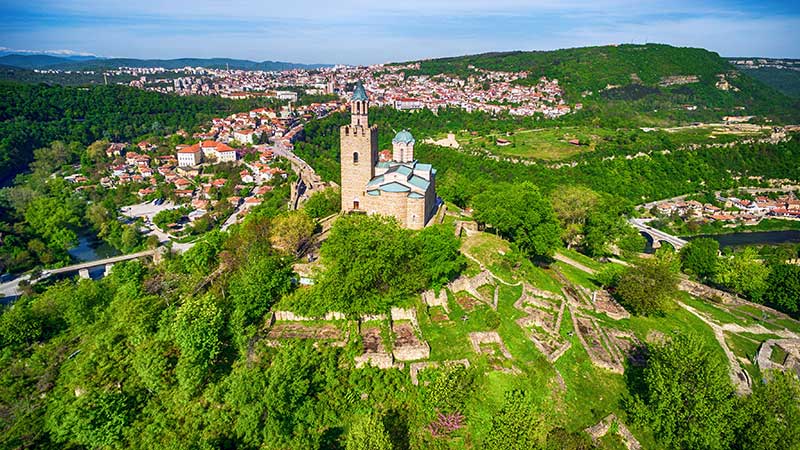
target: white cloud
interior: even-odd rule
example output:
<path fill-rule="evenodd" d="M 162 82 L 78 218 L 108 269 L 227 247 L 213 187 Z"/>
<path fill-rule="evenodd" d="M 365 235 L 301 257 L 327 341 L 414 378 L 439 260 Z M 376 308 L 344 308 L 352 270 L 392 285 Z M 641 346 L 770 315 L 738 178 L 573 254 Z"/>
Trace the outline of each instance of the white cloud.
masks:
<path fill-rule="evenodd" d="M 75 51 L 66 49 L 54 50 L 39 50 L 17 49 L 5 47 L 0 46 L 0 52 L 6 53 L 23 54 L 37 54 L 41 55 L 64 56 L 98 56 L 92 53 Z"/>

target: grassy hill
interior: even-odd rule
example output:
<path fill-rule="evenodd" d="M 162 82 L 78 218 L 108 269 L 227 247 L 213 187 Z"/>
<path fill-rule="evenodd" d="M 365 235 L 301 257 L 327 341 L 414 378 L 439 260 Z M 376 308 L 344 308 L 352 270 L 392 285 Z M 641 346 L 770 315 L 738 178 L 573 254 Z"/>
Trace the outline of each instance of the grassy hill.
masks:
<path fill-rule="evenodd" d="M 581 102 L 590 106 L 589 113 L 601 113 L 630 117 L 638 113 L 661 117 L 670 116 L 701 120 L 728 114 L 764 115 L 778 121 L 789 122 L 798 120 L 798 102 L 737 69 L 716 53 L 697 48 L 683 48 L 660 44 L 589 47 L 547 51 L 532 51 L 498 52 L 420 61 L 420 69 L 407 71 L 407 75 L 435 75 L 441 73 L 467 77 L 477 69 L 509 71 L 529 71 L 528 78 L 519 82 L 535 84 L 541 76 L 558 79 L 569 102 Z M 667 111 L 683 111 L 681 105 L 695 105 L 699 108 L 690 115 L 683 112 L 671 113 Z M 728 90 L 719 89 L 716 84 L 723 78 L 733 87 Z"/>

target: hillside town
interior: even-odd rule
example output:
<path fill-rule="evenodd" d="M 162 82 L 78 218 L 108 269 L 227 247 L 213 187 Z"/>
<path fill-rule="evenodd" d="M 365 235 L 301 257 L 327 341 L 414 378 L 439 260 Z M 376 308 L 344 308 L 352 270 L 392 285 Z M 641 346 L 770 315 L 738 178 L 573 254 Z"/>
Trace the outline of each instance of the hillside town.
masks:
<path fill-rule="evenodd" d="M 757 195 L 750 199 L 722 195 L 717 192 L 715 204 L 702 202 L 695 200 L 668 200 L 655 203 L 651 210 L 658 215 L 667 216 L 677 216 L 686 221 L 692 221 L 704 223 L 719 222 L 724 223 L 726 227 L 733 227 L 738 225 L 753 226 L 758 225 L 763 219 L 775 219 L 800 220 L 800 203 L 794 191 L 771 196 L 763 195 Z"/>
<path fill-rule="evenodd" d="M 214 95 L 230 99 L 267 98 L 297 102 L 299 93 L 307 95 L 337 95 L 344 99 L 357 80 L 362 80 L 366 90 L 376 105 L 410 111 L 422 109 L 436 110 L 449 107 L 495 114 L 503 112 L 518 116 L 540 115 L 546 118 L 556 118 L 583 108 L 581 103 L 570 105 L 566 103 L 558 80 L 544 77 L 529 81 L 527 72 L 492 71 L 470 66 L 471 75 L 465 79 L 443 74 L 432 76 L 415 74 L 420 68 L 419 62 L 401 65 L 381 64 L 360 67 L 342 65 L 311 70 L 299 69 L 280 71 L 256 71 L 185 67 L 180 69 L 123 67 L 105 72 L 105 76 L 135 78 L 126 84 L 144 90 L 182 95 Z"/>
<path fill-rule="evenodd" d="M 294 141 L 302 134 L 305 123 L 310 119 L 323 117 L 342 106 L 336 101 L 299 106 L 284 106 L 275 109 L 257 108 L 247 112 L 212 119 L 206 127 L 192 135 L 181 129 L 157 144 L 146 140 L 135 144 L 127 142 L 110 142 L 104 152 L 109 163 L 99 180 L 92 180 L 80 172 L 62 176 L 67 181 L 76 185 L 76 190 L 90 189 L 95 185 L 108 189 L 132 186 L 143 203 L 122 212 L 132 219 L 143 218 L 147 234 L 156 234 L 160 239 L 175 238 L 191 230 L 197 220 L 207 218 L 224 229 L 244 218 L 251 208 L 260 204 L 264 195 L 288 179 L 290 166 L 285 158 L 290 154 Z M 183 217 L 161 230 L 154 224 L 153 218 L 158 212 L 172 209 L 181 210 Z M 169 146 L 163 142 L 174 138 L 185 143 Z"/>

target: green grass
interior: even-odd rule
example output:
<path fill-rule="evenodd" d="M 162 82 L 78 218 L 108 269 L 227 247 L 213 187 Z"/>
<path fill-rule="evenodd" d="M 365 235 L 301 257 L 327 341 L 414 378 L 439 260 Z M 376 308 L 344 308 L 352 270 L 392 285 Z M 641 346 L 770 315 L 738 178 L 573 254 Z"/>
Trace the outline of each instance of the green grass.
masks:
<path fill-rule="evenodd" d="M 574 250 L 565 248 L 557 251 L 561 254 L 594 270 L 600 271 L 609 264 L 604 264 Z"/>
<path fill-rule="evenodd" d="M 609 131 L 602 129 L 596 129 L 588 127 L 563 127 L 559 128 L 529 129 L 518 130 L 510 135 L 503 133 L 493 133 L 476 136 L 463 132 L 457 134 L 456 139 L 463 148 L 478 148 L 485 149 L 496 154 L 509 156 L 540 159 L 554 161 L 569 158 L 578 154 L 594 150 L 596 142 L 600 137 L 597 133 L 605 135 Z M 498 138 L 510 141 L 512 145 L 500 146 L 495 143 Z M 583 145 L 577 146 L 569 143 L 568 140 L 578 138 Z M 442 134 L 439 138 L 445 138 Z"/>
<path fill-rule="evenodd" d="M 622 413 L 618 402 L 626 390 L 623 376 L 611 372 L 594 366 L 576 334 L 567 338 L 573 346 L 555 363 L 555 367 L 561 375 L 567 388 L 557 401 L 557 410 L 561 415 L 560 419 L 566 423 L 566 429 L 577 430 L 593 425 L 611 412 Z M 565 311 L 562 330 L 572 330 L 572 325 L 570 311 Z"/>
<path fill-rule="evenodd" d="M 685 293 L 681 292 L 681 300 L 685 303 L 702 313 L 704 313 L 712 319 L 721 323 L 738 323 L 745 326 L 754 324 L 756 322 L 748 316 L 735 315 L 725 309 L 715 306 L 713 303 L 692 297 Z"/>
<path fill-rule="evenodd" d="M 770 360 L 778 364 L 783 364 L 788 354 L 785 350 L 777 346 L 773 346 L 772 351 L 770 355 Z"/>
<path fill-rule="evenodd" d="M 593 280 L 593 276 L 585 272 L 570 265 L 557 261 L 552 265 L 571 282 L 593 290 L 600 288 Z"/>
<path fill-rule="evenodd" d="M 800 322 L 792 319 L 783 318 L 779 318 L 772 321 L 775 325 L 783 327 L 787 329 L 796 333 L 800 333 Z"/>
<path fill-rule="evenodd" d="M 523 256 L 511 249 L 509 243 L 496 235 L 488 233 L 477 233 L 463 239 L 461 250 L 471 255 L 481 261 L 497 276 L 509 283 L 514 283 L 524 280 L 541 289 L 553 292 L 560 292 L 560 285 L 547 270 L 539 267 Z M 477 274 L 478 269 L 473 269 L 467 272 L 471 275 Z M 478 265 L 468 259 L 475 267 Z"/>

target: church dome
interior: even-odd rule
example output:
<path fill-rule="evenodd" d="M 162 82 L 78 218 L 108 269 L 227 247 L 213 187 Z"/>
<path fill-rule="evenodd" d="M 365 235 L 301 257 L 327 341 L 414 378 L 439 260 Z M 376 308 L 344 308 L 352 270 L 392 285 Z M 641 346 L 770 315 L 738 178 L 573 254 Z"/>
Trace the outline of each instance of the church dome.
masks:
<path fill-rule="evenodd" d="M 404 129 L 396 134 L 392 141 L 394 143 L 406 143 L 406 144 L 415 142 L 413 135 L 408 131 Z"/>
<path fill-rule="evenodd" d="M 353 95 L 352 100 L 357 101 L 368 101 L 368 97 L 364 87 L 360 80 L 358 81 L 355 88 Z"/>

